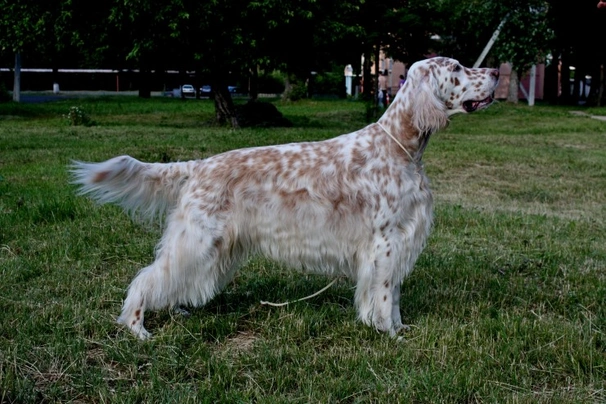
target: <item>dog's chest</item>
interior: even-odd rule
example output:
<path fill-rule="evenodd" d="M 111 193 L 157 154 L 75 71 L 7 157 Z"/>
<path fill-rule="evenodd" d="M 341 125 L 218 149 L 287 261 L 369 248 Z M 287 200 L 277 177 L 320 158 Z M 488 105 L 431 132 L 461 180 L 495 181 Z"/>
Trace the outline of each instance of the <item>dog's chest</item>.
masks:
<path fill-rule="evenodd" d="M 425 209 L 431 209 L 433 204 L 433 200 L 429 184 L 429 180 L 424 171 L 423 167 L 419 164 L 418 166 L 410 166 L 400 170 L 394 169 L 389 171 L 390 175 L 388 177 L 378 181 L 380 194 L 383 201 L 382 205 L 386 205 L 388 209 L 397 214 L 405 214 L 418 208 Z"/>
<path fill-rule="evenodd" d="M 424 240 L 427 236 L 432 222 L 433 199 L 429 184 L 429 180 L 422 167 L 409 168 L 401 172 L 400 176 L 394 176 L 389 185 L 381 195 L 381 199 L 375 217 L 375 226 L 395 228 L 400 232 L 404 232 Z"/>

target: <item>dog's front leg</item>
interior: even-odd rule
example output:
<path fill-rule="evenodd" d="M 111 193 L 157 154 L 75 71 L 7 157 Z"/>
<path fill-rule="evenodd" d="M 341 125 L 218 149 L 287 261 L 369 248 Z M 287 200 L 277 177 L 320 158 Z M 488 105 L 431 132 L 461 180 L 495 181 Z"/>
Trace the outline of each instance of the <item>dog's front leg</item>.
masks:
<path fill-rule="evenodd" d="M 392 322 L 394 333 L 395 334 L 402 330 L 407 331 L 411 330 L 409 326 L 402 323 L 401 314 L 400 304 L 401 290 L 401 283 L 396 283 L 392 290 Z"/>
<path fill-rule="evenodd" d="M 401 328 L 401 319 L 399 309 L 399 302 L 400 298 L 399 291 L 399 285 L 393 285 L 391 278 L 382 280 L 382 282 L 375 284 L 374 291 L 374 301 L 373 316 L 372 320 L 373 324 L 377 330 L 388 333 L 392 336 L 395 336 L 397 331 Z M 397 317 L 394 317 L 394 312 L 397 312 Z"/>

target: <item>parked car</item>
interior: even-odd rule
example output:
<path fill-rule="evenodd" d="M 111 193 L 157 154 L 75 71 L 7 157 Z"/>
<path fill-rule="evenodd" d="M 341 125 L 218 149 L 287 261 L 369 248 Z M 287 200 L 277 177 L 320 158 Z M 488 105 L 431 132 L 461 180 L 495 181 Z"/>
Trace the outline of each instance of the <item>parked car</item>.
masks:
<path fill-rule="evenodd" d="M 212 95 L 212 89 L 210 85 L 205 85 L 200 88 L 200 96 L 203 97 L 211 97 Z M 239 88 L 235 86 L 228 86 L 228 91 L 232 94 L 240 93 L 239 92 Z"/>
<path fill-rule="evenodd" d="M 183 97 L 195 97 L 195 89 L 193 85 L 186 84 L 181 86 L 181 93 Z"/>
<path fill-rule="evenodd" d="M 177 98 L 181 96 L 181 89 L 179 88 L 175 88 L 173 89 L 168 89 L 164 92 L 164 96 L 175 98 Z"/>
<path fill-rule="evenodd" d="M 212 89 L 210 85 L 203 85 L 200 89 L 200 96 L 203 97 L 209 97 L 209 99 L 212 95 Z"/>

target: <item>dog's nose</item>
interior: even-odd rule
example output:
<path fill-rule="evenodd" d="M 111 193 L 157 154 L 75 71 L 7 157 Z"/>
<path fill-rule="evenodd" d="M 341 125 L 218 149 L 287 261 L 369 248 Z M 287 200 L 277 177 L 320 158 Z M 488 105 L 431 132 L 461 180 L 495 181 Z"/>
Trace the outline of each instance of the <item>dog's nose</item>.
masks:
<path fill-rule="evenodd" d="M 490 73 L 490 75 L 496 78 L 497 79 L 499 78 L 500 74 L 498 69 L 492 69 Z"/>

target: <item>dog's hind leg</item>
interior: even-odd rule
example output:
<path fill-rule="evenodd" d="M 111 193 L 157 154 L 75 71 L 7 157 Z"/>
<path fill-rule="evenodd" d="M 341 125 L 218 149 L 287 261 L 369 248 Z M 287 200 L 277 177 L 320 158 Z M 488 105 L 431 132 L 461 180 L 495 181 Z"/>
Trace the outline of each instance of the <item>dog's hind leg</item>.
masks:
<path fill-rule="evenodd" d="M 155 263 L 140 271 L 130 285 L 128 290 L 127 297 L 124 302 L 121 315 L 118 317 L 117 322 L 126 326 L 138 337 L 143 340 L 148 338 L 152 335 L 143 327 L 145 309 L 148 307 L 150 296 L 150 289 L 158 287 Z"/>
<path fill-rule="evenodd" d="M 224 227 L 215 221 L 212 228 L 199 221 L 180 219 L 174 216 L 169 223 L 157 250 L 154 263 L 140 271 L 130 285 L 118 322 L 126 326 L 141 339 L 149 338 L 150 334 L 143 326 L 144 310 L 155 310 L 182 305 L 200 306 L 206 303 L 227 284 L 231 281 L 237 267 L 235 258 L 227 253 L 226 244 L 227 235 L 223 233 Z"/>

